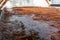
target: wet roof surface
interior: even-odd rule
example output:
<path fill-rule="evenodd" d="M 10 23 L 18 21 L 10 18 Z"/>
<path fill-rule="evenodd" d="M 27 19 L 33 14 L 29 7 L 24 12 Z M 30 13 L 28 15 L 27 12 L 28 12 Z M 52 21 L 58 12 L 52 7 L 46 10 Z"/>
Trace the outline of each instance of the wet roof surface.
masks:
<path fill-rule="evenodd" d="M 8 21 L 10 21 L 10 22 L 7 22 L 8 23 L 0 22 L 0 26 L 1 27 L 0 30 L 1 32 L 0 32 L 0 39 L 2 39 L 3 38 L 3 40 L 4 40 L 4 37 L 5 39 L 8 40 L 10 39 L 10 40 L 14 38 L 10 38 L 12 36 L 18 40 L 26 40 L 27 38 L 28 40 L 32 40 L 35 39 L 34 37 L 36 37 L 36 40 L 40 39 L 39 40 L 53 40 L 54 39 L 55 40 L 55 39 L 58 39 L 59 40 L 60 38 L 59 38 L 60 36 L 58 36 L 59 33 L 58 32 L 60 31 L 60 28 L 56 28 L 60 26 L 59 22 L 60 23 L 60 21 L 53 21 L 53 20 L 49 20 L 49 21 L 47 21 L 45 20 L 45 21 L 44 20 L 35 20 L 33 18 L 34 17 L 34 14 L 31 15 L 13 15 L 9 17 L 9 20 Z M 28 37 L 26 38 L 26 37 L 22 37 L 23 36 L 25 35 L 25 36 L 27 35 L 27 36 L 31 36 L 32 38 L 29 39 Z M 37 38 L 36 36 L 34 36 L 34 33 L 38 33 L 38 35 L 37 35 L 38 36 L 38 39 Z M 23 35 L 20 34 L 22 32 Z M 32 34 L 34 37 L 31 36 Z M 21 37 L 24 39 L 21 39 Z M 19 37 L 18 35 L 20 35 Z M 54 26 L 57 26 L 57 27 Z M 23 31 L 23 30 L 25 30 Z M 30 33 L 30 32 L 32 32 Z M 14 34 L 16 34 L 14 35 Z M 4 36 L 4 35 L 6 35 Z M 10 35 L 12 35 L 10 36 Z M 6 38 L 7 37 L 7 39 Z M 24 33 L 24 34 L 23 33 Z M 9 35 L 9 36 L 8 35 Z M 2 37 L 3 36 L 3 37 Z M 19 38 L 20 37 L 20 38 Z M 14 39 L 15 40 L 15 39 Z"/>

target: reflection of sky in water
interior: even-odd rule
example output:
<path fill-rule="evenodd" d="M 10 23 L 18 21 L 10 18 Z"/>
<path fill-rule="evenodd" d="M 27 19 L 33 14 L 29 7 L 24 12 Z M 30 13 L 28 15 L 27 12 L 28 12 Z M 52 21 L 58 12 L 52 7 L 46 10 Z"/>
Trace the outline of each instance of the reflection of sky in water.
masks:
<path fill-rule="evenodd" d="M 21 17 L 17 16 L 14 16 L 10 17 L 10 21 L 19 20 L 17 21 L 22 21 L 24 24 L 26 28 L 27 29 L 25 29 L 28 35 L 29 31 L 27 31 L 32 29 L 40 33 L 39 34 L 39 35 L 44 38 L 48 40 L 51 40 L 49 36 L 47 36 L 51 33 L 49 32 L 57 32 L 59 30 L 53 27 L 48 25 L 48 20 L 47 22 L 43 21 L 36 21 L 32 20 L 32 17 L 31 19 L 32 15 L 31 17 L 24 15 L 26 16 L 19 16 Z"/>

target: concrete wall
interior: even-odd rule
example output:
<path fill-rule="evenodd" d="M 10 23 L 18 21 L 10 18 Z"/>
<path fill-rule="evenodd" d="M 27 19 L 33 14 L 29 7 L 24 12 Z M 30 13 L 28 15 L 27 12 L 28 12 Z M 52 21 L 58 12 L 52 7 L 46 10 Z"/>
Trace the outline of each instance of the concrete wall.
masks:
<path fill-rule="evenodd" d="M 54 4 L 60 4 L 60 0 L 52 0 L 50 1 Z"/>
<path fill-rule="evenodd" d="M 20 7 L 31 6 L 42 7 L 48 7 L 49 6 L 45 0 L 9 0 L 6 4 L 6 5 L 8 8 L 13 7 Z"/>

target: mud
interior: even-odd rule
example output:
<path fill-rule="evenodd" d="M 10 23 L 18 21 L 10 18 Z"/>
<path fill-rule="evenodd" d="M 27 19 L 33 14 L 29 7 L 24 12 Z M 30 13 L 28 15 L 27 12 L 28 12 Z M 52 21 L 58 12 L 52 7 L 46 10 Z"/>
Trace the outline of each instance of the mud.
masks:
<path fill-rule="evenodd" d="M 46 16 L 49 16 L 47 15 L 38 15 L 34 14 L 26 15 L 28 14 L 22 15 L 15 15 L 17 14 L 12 15 L 8 14 L 11 16 L 7 16 L 7 15 L 2 18 L 3 20 L 0 21 L 0 40 L 60 40 L 60 21 L 59 20 L 57 21 L 52 19 L 48 19 L 47 21 Z M 8 19 L 6 19 L 4 21 L 4 17 Z M 9 12 L 8 11 L 8 13 L 9 13 Z"/>

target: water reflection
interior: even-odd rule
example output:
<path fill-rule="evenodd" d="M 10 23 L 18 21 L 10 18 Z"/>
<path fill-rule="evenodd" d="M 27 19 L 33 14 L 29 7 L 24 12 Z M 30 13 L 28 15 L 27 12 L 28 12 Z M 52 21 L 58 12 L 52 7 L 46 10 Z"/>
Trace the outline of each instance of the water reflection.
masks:
<path fill-rule="evenodd" d="M 51 40 L 49 36 L 50 33 L 53 33 L 58 32 L 58 29 L 53 27 L 48 24 L 48 22 L 51 23 L 50 21 L 41 21 L 43 20 L 39 21 L 36 21 L 32 19 L 33 15 L 31 16 L 25 15 L 18 17 L 20 16 L 17 16 L 13 15 L 15 16 L 10 17 L 10 21 L 19 20 L 17 21 L 22 21 L 24 24 L 26 28 L 27 33 L 29 31 L 27 30 L 33 29 L 38 32 L 39 32 L 39 35 L 43 38 L 48 39 L 46 40 Z"/>

